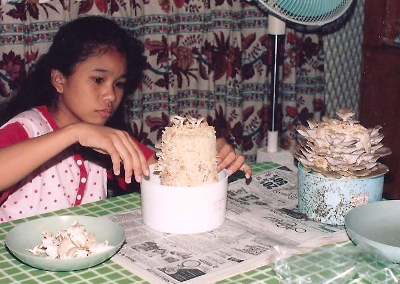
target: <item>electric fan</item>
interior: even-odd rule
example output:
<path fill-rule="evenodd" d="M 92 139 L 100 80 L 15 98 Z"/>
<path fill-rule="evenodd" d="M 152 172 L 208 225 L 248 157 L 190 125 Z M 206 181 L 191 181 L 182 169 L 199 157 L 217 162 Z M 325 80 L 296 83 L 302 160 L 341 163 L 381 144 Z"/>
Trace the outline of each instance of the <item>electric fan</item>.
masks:
<path fill-rule="evenodd" d="M 267 153 L 278 153 L 278 148 L 277 112 L 278 98 L 278 82 L 279 68 L 278 59 L 279 43 L 284 39 L 286 25 L 285 21 L 308 26 L 322 26 L 334 21 L 344 14 L 349 8 L 353 0 L 254 0 L 258 2 L 263 10 L 269 13 L 268 22 L 268 33 L 270 37 L 274 51 L 272 61 L 272 65 L 270 99 L 270 123 L 268 133 L 268 138 Z M 279 159 L 273 161 L 283 163 Z"/>

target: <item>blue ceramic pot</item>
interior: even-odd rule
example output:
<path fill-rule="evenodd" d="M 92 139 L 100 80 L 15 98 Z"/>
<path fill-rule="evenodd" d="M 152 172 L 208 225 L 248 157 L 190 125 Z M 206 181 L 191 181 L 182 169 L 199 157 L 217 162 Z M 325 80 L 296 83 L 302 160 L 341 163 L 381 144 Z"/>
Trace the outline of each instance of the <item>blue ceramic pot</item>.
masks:
<path fill-rule="evenodd" d="M 383 185 L 384 179 L 384 175 L 370 178 L 329 178 L 317 173 L 304 171 L 303 166 L 299 162 L 298 171 L 298 186 L 299 212 L 304 214 L 313 220 L 332 225 L 344 225 L 344 218 L 346 214 L 350 209 L 363 204 L 382 200 Z"/>

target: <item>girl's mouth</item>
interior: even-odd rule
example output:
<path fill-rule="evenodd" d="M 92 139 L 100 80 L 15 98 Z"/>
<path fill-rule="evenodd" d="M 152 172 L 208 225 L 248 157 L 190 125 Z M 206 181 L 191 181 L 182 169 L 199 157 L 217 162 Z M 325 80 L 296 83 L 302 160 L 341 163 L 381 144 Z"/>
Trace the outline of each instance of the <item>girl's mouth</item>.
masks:
<path fill-rule="evenodd" d="M 107 118 L 111 117 L 112 113 L 112 109 L 110 108 L 105 108 L 97 111 L 102 117 Z"/>

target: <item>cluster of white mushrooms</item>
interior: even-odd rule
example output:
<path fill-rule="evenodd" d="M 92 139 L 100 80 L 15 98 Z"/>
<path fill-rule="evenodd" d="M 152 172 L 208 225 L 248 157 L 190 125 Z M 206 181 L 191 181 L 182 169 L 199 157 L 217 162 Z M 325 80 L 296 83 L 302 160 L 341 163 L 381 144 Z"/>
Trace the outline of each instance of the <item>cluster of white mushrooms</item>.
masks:
<path fill-rule="evenodd" d="M 178 126 L 182 127 L 185 125 L 190 125 L 195 128 L 199 127 L 199 126 L 202 122 L 205 119 L 203 118 L 199 118 L 199 119 L 189 116 L 183 117 L 176 115 L 171 118 L 171 120 L 172 124 Z"/>
<path fill-rule="evenodd" d="M 55 259 L 63 259 L 80 258 L 88 256 L 92 254 L 103 252 L 113 248 L 113 246 L 109 246 L 107 240 L 102 243 L 96 243 L 96 236 L 92 233 L 88 233 L 85 228 L 76 221 L 75 220 L 70 227 L 54 234 L 50 231 L 44 231 L 42 234 L 42 239 L 40 244 L 31 249 L 26 249 L 34 255 L 44 255 L 48 258 Z"/>
<path fill-rule="evenodd" d="M 378 132 L 382 128 L 379 126 L 369 129 L 365 128 L 357 121 L 350 119 L 356 113 L 350 109 L 340 109 L 337 113 L 341 120 L 323 117 L 322 122 L 318 123 L 313 120 L 308 120 L 308 128 L 302 125 L 297 128 L 299 144 L 295 151 L 295 156 L 301 163 L 306 171 L 312 170 L 318 172 L 327 177 L 337 178 L 344 177 L 372 177 L 384 174 L 389 170 L 386 166 L 377 162 L 378 159 L 391 153 L 391 149 L 384 147 L 381 142 L 384 136 Z"/>
<path fill-rule="evenodd" d="M 161 143 L 155 146 L 161 150 L 156 153 L 158 160 L 155 170 L 160 172 L 161 185 L 170 186 L 178 186 L 187 187 L 196 186 L 208 183 L 214 183 L 218 181 L 216 136 L 214 127 L 210 126 L 206 123 L 203 123 L 203 118 L 174 116 L 169 119 L 173 123 L 164 129 Z"/>

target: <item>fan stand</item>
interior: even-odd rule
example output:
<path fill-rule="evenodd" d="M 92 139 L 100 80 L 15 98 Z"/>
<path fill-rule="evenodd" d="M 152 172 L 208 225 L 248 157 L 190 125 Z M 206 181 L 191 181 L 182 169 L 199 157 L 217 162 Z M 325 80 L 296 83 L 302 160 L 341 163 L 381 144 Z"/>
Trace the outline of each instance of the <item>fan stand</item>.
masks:
<path fill-rule="evenodd" d="M 270 106 L 269 128 L 267 138 L 267 147 L 259 149 L 257 153 L 257 162 L 269 161 L 290 167 L 294 166 L 294 157 L 290 151 L 279 148 L 278 137 L 277 108 L 279 100 L 279 86 L 278 88 L 279 80 L 279 46 L 285 36 L 285 30 L 286 26 L 285 22 L 272 15 L 268 15 L 268 31 L 269 37 L 273 44 L 272 44 L 274 52 L 272 60 L 271 85 L 271 89 L 269 94 Z"/>
<path fill-rule="evenodd" d="M 270 161 L 285 165 L 289 165 L 296 169 L 294 165 L 294 159 L 290 151 L 279 149 L 278 144 L 278 131 L 276 128 L 276 107 L 278 103 L 278 90 L 277 86 L 278 78 L 277 53 L 278 49 L 279 37 L 284 37 L 285 33 L 285 22 L 279 19 L 284 19 L 293 23 L 309 26 L 322 26 L 335 20 L 342 16 L 348 9 L 354 0 L 263 0 L 255 0 L 264 7 L 263 11 L 268 10 L 268 33 L 274 44 L 275 53 L 273 71 L 271 75 L 271 90 L 270 97 L 271 117 L 270 126 L 268 132 L 268 144 L 266 148 L 259 149 L 257 153 L 257 162 Z M 316 116 L 321 115 L 318 112 L 313 115 Z M 245 0 L 248 2 L 252 2 L 252 0 Z M 275 17 L 277 14 L 280 18 Z"/>

